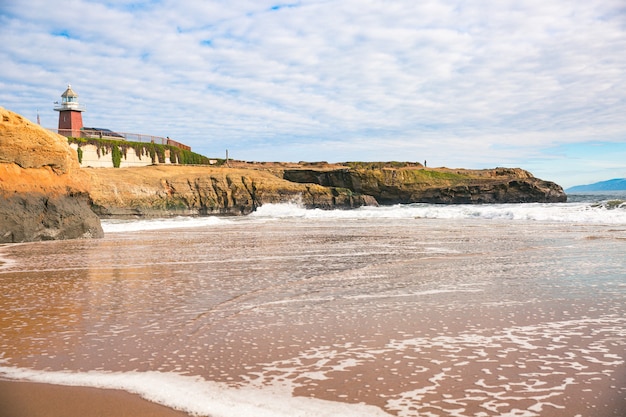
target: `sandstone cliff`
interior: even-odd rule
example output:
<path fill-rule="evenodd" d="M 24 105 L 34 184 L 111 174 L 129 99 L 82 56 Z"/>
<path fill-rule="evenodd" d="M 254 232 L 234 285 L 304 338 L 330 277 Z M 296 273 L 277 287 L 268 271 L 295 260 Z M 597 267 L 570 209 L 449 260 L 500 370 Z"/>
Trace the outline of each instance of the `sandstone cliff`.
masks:
<path fill-rule="evenodd" d="M 420 167 L 395 168 L 387 167 L 373 169 L 353 167 L 336 169 L 282 169 L 282 178 L 299 183 L 309 183 L 349 189 L 355 193 L 373 196 L 380 204 L 423 203 L 458 204 L 500 203 L 553 202 L 565 202 L 567 197 L 562 188 L 555 183 L 538 179 L 528 172 L 521 169 L 500 168 L 485 170 L 470 170 L 441 168 L 427 169 Z"/>
<path fill-rule="evenodd" d="M 21 116 L 0 107 L 0 243 L 103 236 L 99 219 L 90 208 L 89 193 L 90 184 L 88 178 L 83 175 L 78 164 L 76 153 L 69 146 L 65 138 L 30 122 Z"/>
<path fill-rule="evenodd" d="M 85 169 L 91 180 L 91 197 L 94 203 L 94 210 L 101 216 L 165 216 L 172 215 L 247 214 L 264 204 L 297 201 L 309 208 L 351 208 L 368 205 L 423 202 L 436 203 L 508 203 L 531 202 L 562 202 L 567 198 L 560 186 L 534 177 L 525 170 L 500 168 L 489 170 L 474 170 L 426 169 L 422 167 L 363 169 L 339 165 L 332 166 L 321 164 L 315 169 L 310 164 L 264 164 L 239 163 L 236 167 L 178 166 L 155 166 L 119 169 Z"/>
<path fill-rule="evenodd" d="M 91 180 L 91 197 L 94 203 L 94 210 L 101 216 L 156 216 L 179 215 L 233 214 L 238 215 L 250 213 L 257 207 L 269 203 L 282 203 L 296 200 L 310 208 L 349 208 L 376 203 L 374 199 L 361 195 L 356 195 L 348 190 L 312 184 L 300 184 L 281 179 L 268 172 L 258 170 L 201 166 L 169 166 L 159 165 L 135 168 L 105 169 L 85 169 Z"/>

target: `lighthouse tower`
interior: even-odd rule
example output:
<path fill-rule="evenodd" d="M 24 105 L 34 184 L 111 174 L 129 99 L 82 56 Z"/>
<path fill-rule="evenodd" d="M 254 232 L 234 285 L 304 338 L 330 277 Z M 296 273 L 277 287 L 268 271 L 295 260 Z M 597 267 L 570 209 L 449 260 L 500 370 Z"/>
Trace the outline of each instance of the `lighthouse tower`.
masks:
<path fill-rule="evenodd" d="M 71 137 L 81 137 L 81 129 L 83 126 L 82 113 L 85 109 L 78 104 L 78 94 L 73 91 L 69 83 L 66 91 L 61 95 L 62 99 L 61 104 L 54 108 L 54 110 L 59 112 L 58 133 L 64 136 Z"/>

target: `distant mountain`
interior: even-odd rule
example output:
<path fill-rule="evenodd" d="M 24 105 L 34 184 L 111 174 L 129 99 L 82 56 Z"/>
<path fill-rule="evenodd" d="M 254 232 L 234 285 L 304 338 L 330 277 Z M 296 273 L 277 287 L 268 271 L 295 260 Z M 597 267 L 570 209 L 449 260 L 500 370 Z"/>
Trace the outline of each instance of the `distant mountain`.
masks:
<path fill-rule="evenodd" d="M 620 179 L 614 179 L 608 180 L 586 185 L 581 185 L 572 187 L 565 190 L 568 193 L 584 192 L 595 191 L 619 191 L 626 190 L 626 178 L 622 178 Z"/>

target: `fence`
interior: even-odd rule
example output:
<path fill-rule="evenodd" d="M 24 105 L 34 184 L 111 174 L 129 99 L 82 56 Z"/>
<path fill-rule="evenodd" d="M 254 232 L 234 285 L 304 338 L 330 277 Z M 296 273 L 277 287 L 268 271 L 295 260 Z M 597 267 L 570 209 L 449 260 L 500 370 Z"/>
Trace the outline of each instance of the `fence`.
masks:
<path fill-rule="evenodd" d="M 191 147 L 188 146 L 173 140 L 168 137 L 162 137 L 143 134 L 116 132 L 105 129 L 97 129 L 83 128 L 79 130 L 71 129 L 49 129 L 51 131 L 67 137 L 74 137 L 91 138 L 113 140 L 127 141 L 149 143 L 153 143 L 163 145 L 168 145 L 191 151 Z"/>

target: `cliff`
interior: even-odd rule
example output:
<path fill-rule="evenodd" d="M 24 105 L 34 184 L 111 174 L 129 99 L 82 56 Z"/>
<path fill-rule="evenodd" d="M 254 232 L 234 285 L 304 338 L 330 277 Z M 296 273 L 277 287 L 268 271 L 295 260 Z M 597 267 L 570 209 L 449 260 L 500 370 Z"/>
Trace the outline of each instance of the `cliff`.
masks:
<path fill-rule="evenodd" d="M 0 243 L 8 243 L 40 240 L 97 237 L 103 236 L 99 219 L 90 208 L 89 192 L 90 182 L 80 169 L 75 151 L 70 148 L 65 138 L 30 122 L 21 116 L 0 107 Z"/>
<path fill-rule="evenodd" d="M 310 208 L 350 208 L 377 203 L 369 196 L 357 195 L 348 190 L 312 184 L 300 184 L 282 179 L 268 172 L 253 169 L 226 168 L 202 166 L 171 166 L 157 165 L 137 168 L 103 169 L 85 169 L 91 180 L 91 195 L 94 205 L 93 209 L 101 216 L 151 216 L 229 214 L 235 215 L 248 214 L 262 204 L 298 201 Z"/>
<path fill-rule="evenodd" d="M 448 168 L 401 167 L 362 168 L 358 166 L 335 169 L 282 169 L 282 177 L 287 180 L 302 183 L 311 183 L 326 186 L 347 188 L 355 193 L 373 196 L 381 204 L 419 203 L 460 204 L 499 203 L 556 202 L 565 202 L 567 197 L 562 188 L 555 183 L 538 179 L 528 172 L 521 169 L 499 168 L 484 170 L 446 169 Z"/>
<path fill-rule="evenodd" d="M 522 169 L 499 168 L 487 170 L 471 170 L 424 167 L 416 163 L 350 163 L 330 165 L 326 163 L 252 163 L 231 161 L 230 167 L 169 165 L 157 165 L 129 168 L 80 168 L 76 151 L 69 146 L 65 138 L 40 127 L 0 107 L 0 243 L 103 236 L 98 216 L 152 216 L 230 214 L 237 215 L 250 213 L 263 204 L 297 201 L 309 208 L 351 208 L 368 205 L 424 202 L 433 203 L 490 203 L 557 202 L 566 201 L 566 196 L 561 187 L 554 183 L 538 179 Z"/>
<path fill-rule="evenodd" d="M 423 167 L 362 169 L 343 165 L 307 164 L 266 164 L 236 163 L 234 168 L 198 166 L 156 166 L 120 169 L 85 169 L 91 180 L 91 197 L 94 203 L 94 210 L 101 216 L 163 216 L 172 215 L 247 214 L 264 204 L 297 201 L 309 208 L 351 208 L 368 205 L 423 202 L 434 203 L 508 203 L 531 202 L 561 202 L 567 199 L 561 187 L 551 182 L 539 180 L 525 170 L 501 168 L 482 170 L 423 169 Z"/>

